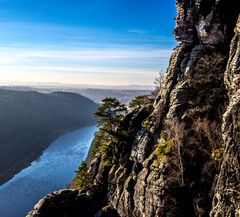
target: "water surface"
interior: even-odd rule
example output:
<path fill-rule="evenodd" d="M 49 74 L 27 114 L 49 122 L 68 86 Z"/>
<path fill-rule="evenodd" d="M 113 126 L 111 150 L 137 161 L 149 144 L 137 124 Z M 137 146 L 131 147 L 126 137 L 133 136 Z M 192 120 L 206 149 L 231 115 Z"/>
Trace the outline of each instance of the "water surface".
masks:
<path fill-rule="evenodd" d="M 8 182 L 0 186 L 0 217 L 24 217 L 39 199 L 51 192 L 65 187 L 74 177 L 77 169 L 81 161 L 85 159 L 96 131 L 98 131 L 96 125 L 82 128 L 72 131 L 61 136 L 50 145 L 37 160 L 33 161 L 31 165 L 16 175 Z"/>

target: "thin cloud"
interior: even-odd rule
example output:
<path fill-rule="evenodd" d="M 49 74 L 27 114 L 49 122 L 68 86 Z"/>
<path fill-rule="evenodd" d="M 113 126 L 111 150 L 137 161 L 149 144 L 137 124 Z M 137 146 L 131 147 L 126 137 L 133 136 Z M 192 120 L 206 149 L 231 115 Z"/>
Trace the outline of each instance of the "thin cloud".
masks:
<path fill-rule="evenodd" d="M 45 23 L 18 22 L 0 22 L 0 35 L 2 38 L 7 37 L 13 40 L 17 39 L 19 40 L 23 39 L 25 44 L 28 44 L 32 42 L 38 43 L 42 41 L 47 41 L 53 44 L 56 42 L 66 43 L 65 45 L 84 43 L 95 44 L 93 43 L 106 45 L 109 44 L 132 44 L 130 45 L 139 44 L 144 45 L 144 44 L 148 46 L 157 44 L 168 47 L 173 48 L 176 44 L 172 37 L 164 37 L 160 36 L 154 32 L 150 32 L 146 30 L 142 29 L 132 29 L 125 31 L 117 32 L 101 29 L 82 27 L 72 27 L 61 25 Z"/>
<path fill-rule="evenodd" d="M 18 48 L 0 47 L 0 76 L 2 81 L 7 80 L 18 80 L 22 81 L 30 78 L 34 81 L 40 81 L 45 82 L 52 81 L 61 82 L 65 79 L 70 83 L 78 83 L 81 79 L 85 82 L 90 83 L 96 83 L 103 82 L 104 78 L 107 82 L 116 83 L 120 82 L 126 84 L 130 83 L 143 84 L 152 84 L 153 79 L 157 76 L 158 71 L 162 65 L 166 65 L 172 50 L 141 48 L 128 48 L 128 49 L 119 47 L 113 48 L 81 48 L 83 49 L 77 48 L 68 49 L 64 48 L 52 49 L 42 49 L 38 47 L 32 48 Z"/>
<path fill-rule="evenodd" d="M 63 60 L 61 59 L 70 60 L 87 60 L 91 61 L 106 60 L 122 60 L 131 58 L 135 60 L 138 59 L 168 59 L 172 51 L 172 50 L 136 49 L 130 49 L 126 50 L 120 49 L 90 49 L 68 50 L 54 50 L 22 49 L 16 49 L 0 47 L 0 59 L 1 63 L 8 62 L 14 62 L 15 59 L 18 63 L 21 59 L 29 58 L 27 59 L 56 59 Z"/>
<path fill-rule="evenodd" d="M 170 55 L 172 51 L 172 46 L 164 48 L 156 46 L 161 41 L 168 45 L 169 38 L 150 35 L 144 30 L 138 29 L 133 29 L 128 32 L 117 33 L 88 28 L 80 28 L 49 24 L 9 22 L 0 22 L 0 37 L 3 37 L 8 42 L 6 47 L 4 43 L 0 43 L 0 78 L 2 81 L 7 80 L 29 80 L 46 82 L 51 81 L 61 82 L 65 79 L 72 83 L 78 83 L 82 78 L 85 83 L 104 83 L 104 81 L 112 83 L 120 83 L 152 84 L 153 79 L 157 76 L 158 70 L 167 66 Z"/>
<path fill-rule="evenodd" d="M 153 80 L 157 75 L 157 71 L 148 70 L 131 69 L 127 68 L 91 67 L 47 67 L 43 66 L 39 67 L 29 66 L 20 66 L 12 67 L 2 66 L 0 73 L 0 80 L 3 84 L 5 79 L 5 81 L 15 80 L 20 81 L 45 82 L 65 82 L 75 84 L 79 84 L 83 83 L 88 84 L 106 84 L 106 82 L 113 85 L 120 84 L 132 84 L 132 83 L 144 85 L 151 85 Z"/>
<path fill-rule="evenodd" d="M 127 31 L 130 33 L 138 34 L 142 35 L 147 33 L 148 31 L 147 30 L 139 29 L 131 29 Z"/>

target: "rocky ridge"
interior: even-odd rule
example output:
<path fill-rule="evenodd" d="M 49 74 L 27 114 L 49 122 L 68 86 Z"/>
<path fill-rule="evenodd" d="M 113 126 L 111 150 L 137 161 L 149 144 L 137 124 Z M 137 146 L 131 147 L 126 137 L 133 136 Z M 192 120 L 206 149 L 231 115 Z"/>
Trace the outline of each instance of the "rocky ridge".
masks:
<path fill-rule="evenodd" d="M 79 179 L 75 184 L 79 190 L 68 190 L 57 192 L 40 201 L 27 217 L 46 216 L 94 216 L 149 217 L 153 216 L 186 217 L 194 216 L 198 217 L 213 216 L 239 216 L 240 206 L 240 176 L 240 142 L 240 115 L 239 69 L 240 39 L 240 21 L 237 22 L 240 10 L 240 2 L 236 0 L 177 0 L 178 15 L 176 19 L 175 37 L 179 42 L 172 55 L 163 87 L 153 103 L 149 102 L 130 111 L 123 121 L 121 128 L 130 135 L 125 145 L 111 145 L 114 157 L 107 161 L 106 156 L 97 152 L 89 155 L 85 167 L 81 168 Z M 97 144 L 101 146 L 101 139 Z M 59 197 L 65 199 L 59 201 Z"/>

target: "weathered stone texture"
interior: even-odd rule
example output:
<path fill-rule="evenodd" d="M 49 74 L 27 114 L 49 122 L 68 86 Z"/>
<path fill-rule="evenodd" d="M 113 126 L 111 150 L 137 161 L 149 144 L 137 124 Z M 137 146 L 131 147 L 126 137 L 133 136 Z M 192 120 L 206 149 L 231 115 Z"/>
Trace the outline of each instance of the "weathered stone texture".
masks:
<path fill-rule="evenodd" d="M 225 73 L 225 82 L 228 89 L 229 93 L 230 102 L 226 111 L 223 117 L 223 125 L 222 129 L 225 147 L 224 158 L 221 168 L 213 202 L 213 209 L 211 213 L 211 217 L 219 217 L 224 216 L 228 217 L 232 216 L 239 217 L 240 215 L 240 27 L 240 16 L 235 29 L 235 35 L 232 41 L 230 55 L 228 64 L 227 69 Z"/>

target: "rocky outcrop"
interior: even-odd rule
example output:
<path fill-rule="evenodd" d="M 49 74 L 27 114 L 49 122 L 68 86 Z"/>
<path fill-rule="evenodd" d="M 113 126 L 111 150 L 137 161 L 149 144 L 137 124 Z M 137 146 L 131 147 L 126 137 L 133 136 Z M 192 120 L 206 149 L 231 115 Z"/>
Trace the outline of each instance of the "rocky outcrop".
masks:
<path fill-rule="evenodd" d="M 37 217 L 41 216 L 61 217 L 71 216 L 72 217 L 79 217 L 79 215 L 86 217 L 90 217 L 95 214 L 95 210 L 99 210 L 97 216 L 108 217 L 118 217 L 116 211 L 107 206 L 103 207 L 104 203 L 99 202 L 103 200 L 101 195 L 97 194 L 91 195 L 87 195 L 76 190 L 60 190 L 62 191 L 57 191 L 50 194 L 43 198 L 35 205 L 34 210 L 30 212 L 26 217 Z"/>
<path fill-rule="evenodd" d="M 210 215 L 215 217 L 226 216 L 240 216 L 240 16 L 238 22 L 235 29 L 235 35 L 232 41 L 230 55 L 228 64 L 227 69 L 225 73 L 225 82 L 228 89 L 229 93 L 230 102 L 226 111 L 223 118 L 223 135 L 225 147 L 224 158 L 221 168 L 216 189 L 215 196 L 213 202 L 213 209 Z"/>
<path fill-rule="evenodd" d="M 81 176 L 77 176 L 79 192 L 85 193 L 88 199 L 94 195 L 101 195 L 97 203 L 116 211 L 120 217 L 149 217 L 153 216 L 186 217 L 194 216 L 199 217 L 209 216 L 212 208 L 212 202 L 214 197 L 212 216 L 238 216 L 239 208 L 239 105 L 239 23 L 236 28 L 236 35 L 233 40 L 230 55 L 229 49 L 240 10 L 240 1 L 234 0 L 177 0 L 178 17 L 176 19 L 175 37 L 179 42 L 172 55 L 163 86 L 154 103 L 148 103 L 132 110 L 124 119 L 121 128 L 130 135 L 123 145 L 116 144 L 111 146 L 111 160 L 107 159 L 104 155 L 97 152 L 89 156 L 87 161 L 80 171 Z M 101 208 L 93 206 L 92 211 L 95 216 L 101 216 Z M 101 146 L 101 139 L 97 144 Z M 223 123 L 223 135 L 221 129 Z"/>

